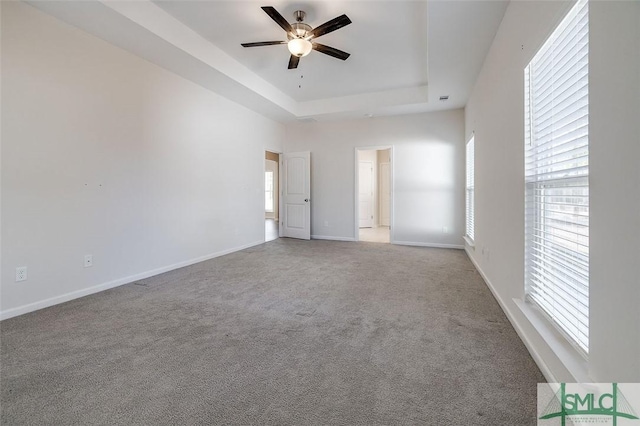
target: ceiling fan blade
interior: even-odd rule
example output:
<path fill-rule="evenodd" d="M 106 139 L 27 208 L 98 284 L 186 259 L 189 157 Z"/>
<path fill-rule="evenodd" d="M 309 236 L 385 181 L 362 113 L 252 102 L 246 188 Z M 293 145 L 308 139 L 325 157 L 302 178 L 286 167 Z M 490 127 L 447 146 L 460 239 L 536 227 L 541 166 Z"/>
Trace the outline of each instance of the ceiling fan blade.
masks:
<path fill-rule="evenodd" d="M 317 43 L 311 43 L 314 50 L 342 60 L 345 60 L 351 55 L 348 53 L 335 48 Z"/>
<path fill-rule="evenodd" d="M 280 26 L 288 33 L 294 32 L 290 24 L 276 9 L 270 6 L 263 6 L 262 9 L 266 13 Z"/>
<path fill-rule="evenodd" d="M 288 42 L 282 41 L 265 41 L 261 42 L 243 43 L 241 45 L 244 47 L 254 47 L 265 46 L 274 45 L 285 44 Z"/>
<path fill-rule="evenodd" d="M 343 14 L 313 29 L 310 33 L 312 36 L 316 38 L 328 33 L 332 32 L 352 23 L 352 21 L 344 14 Z"/>
<path fill-rule="evenodd" d="M 294 55 L 291 55 L 288 66 L 288 69 L 296 69 L 301 58 Z"/>

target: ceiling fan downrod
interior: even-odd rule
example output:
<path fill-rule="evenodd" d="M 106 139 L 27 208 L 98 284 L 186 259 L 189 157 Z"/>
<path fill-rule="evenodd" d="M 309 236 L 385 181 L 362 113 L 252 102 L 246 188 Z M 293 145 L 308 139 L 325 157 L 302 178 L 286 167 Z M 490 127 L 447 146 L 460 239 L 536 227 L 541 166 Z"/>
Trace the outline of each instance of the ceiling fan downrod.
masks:
<path fill-rule="evenodd" d="M 304 18 L 305 18 L 306 14 L 305 12 L 301 10 L 298 10 L 294 12 L 294 17 L 297 22 L 303 22 Z"/>

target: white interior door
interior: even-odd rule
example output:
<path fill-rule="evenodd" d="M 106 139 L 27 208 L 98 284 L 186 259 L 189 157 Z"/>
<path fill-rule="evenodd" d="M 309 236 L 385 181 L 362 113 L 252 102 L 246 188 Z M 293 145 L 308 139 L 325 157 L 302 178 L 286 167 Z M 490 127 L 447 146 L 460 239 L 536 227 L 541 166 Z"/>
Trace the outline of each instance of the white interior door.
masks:
<path fill-rule="evenodd" d="M 282 162 L 281 166 L 282 180 L 282 211 L 280 212 L 281 220 L 281 236 L 286 237 L 310 240 L 310 152 L 299 152 L 297 153 L 286 153 L 281 155 Z"/>
<path fill-rule="evenodd" d="M 373 181 L 374 176 L 373 169 L 373 163 L 370 161 L 359 161 L 359 172 L 358 179 L 359 185 L 359 228 L 368 228 L 373 227 L 374 196 L 373 189 L 374 188 Z"/>
<path fill-rule="evenodd" d="M 381 163 L 380 166 L 379 178 L 380 180 L 380 193 L 379 197 L 380 211 L 380 226 L 390 226 L 390 163 Z"/>

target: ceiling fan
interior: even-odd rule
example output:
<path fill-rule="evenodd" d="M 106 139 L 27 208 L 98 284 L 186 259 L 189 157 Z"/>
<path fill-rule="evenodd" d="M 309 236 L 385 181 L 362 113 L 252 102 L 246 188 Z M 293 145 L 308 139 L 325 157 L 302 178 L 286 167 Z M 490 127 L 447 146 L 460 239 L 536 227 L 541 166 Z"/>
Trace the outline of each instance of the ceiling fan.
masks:
<path fill-rule="evenodd" d="M 313 41 L 316 38 L 344 27 L 352 22 L 345 14 L 328 21 L 318 27 L 314 28 L 303 22 L 306 12 L 299 10 L 294 13 L 296 22 L 291 24 L 274 8 L 270 6 L 265 6 L 261 8 L 281 27 L 285 30 L 288 41 L 268 41 L 248 43 L 242 43 L 242 47 L 253 47 L 286 44 L 291 54 L 288 66 L 288 70 L 297 68 L 300 58 L 307 55 L 314 50 L 345 61 L 350 55 L 350 54 L 332 47 L 317 43 Z"/>

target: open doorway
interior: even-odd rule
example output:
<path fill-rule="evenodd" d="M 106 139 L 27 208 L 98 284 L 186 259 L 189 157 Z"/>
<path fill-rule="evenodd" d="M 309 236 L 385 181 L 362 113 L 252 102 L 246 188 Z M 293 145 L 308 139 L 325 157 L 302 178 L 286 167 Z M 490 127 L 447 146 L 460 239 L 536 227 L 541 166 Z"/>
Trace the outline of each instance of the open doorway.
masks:
<path fill-rule="evenodd" d="M 265 241 L 271 241 L 279 238 L 279 154 L 268 151 L 265 151 Z"/>
<path fill-rule="evenodd" d="M 392 242 L 391 233 L 391 222 L 392 184 L 391 147 L 375 147 L 371 148 L 356 148 L 356 159 L 356 231 L 357 239 L 361 241 L 388 243 Z"/>

